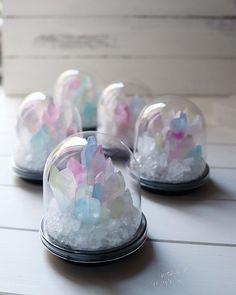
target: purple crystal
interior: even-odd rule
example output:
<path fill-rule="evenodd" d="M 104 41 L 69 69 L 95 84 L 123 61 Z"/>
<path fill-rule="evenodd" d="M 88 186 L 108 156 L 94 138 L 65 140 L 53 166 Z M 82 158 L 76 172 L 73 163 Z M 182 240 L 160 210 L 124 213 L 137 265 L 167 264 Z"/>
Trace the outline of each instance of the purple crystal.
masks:
<path fill-rule="evenodd" d="M 105 171 L 105 175 L 106 179 L 111 175 L 114 173 L 114 166 L 113 166 L 111 158 L 107 158 L 106 163 Z"/>
<path fill-rule="evenodd" d="M 98 145 L 96 150 L 91 159 L 90 164 L 88 168 L 88 183 L 90 184 L 94 184 L 96 176 L 101 172 L 104 172 L 106 167 L 106 161 L 105 157 L 103 153 L 103 150 L 101 145 Z"/>

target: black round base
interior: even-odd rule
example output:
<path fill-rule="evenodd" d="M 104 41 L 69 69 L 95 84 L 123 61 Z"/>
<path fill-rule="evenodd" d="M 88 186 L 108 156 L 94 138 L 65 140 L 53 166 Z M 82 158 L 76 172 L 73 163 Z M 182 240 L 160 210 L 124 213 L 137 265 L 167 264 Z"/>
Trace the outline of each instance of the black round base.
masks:
<path fill-rule="evenodd" d="M 202 175 L 198 178 L 194 180 L 188 182 L 174 183 L 166 183 L 148 180 L 144 178 L 141 177 L 140 180 L 141 187 L 145 190 L 156 193 L 165 194 L 173 194 L 171 195 L 185 193 L 194 190 L 200 187 L 206 183 L 208 181 L 210 169 L 207 163 L 206 167 Z"/>
<path fill-rule="evenodd" d="M 93 126 L 91 127 L 84 127 L 83 126 L 82 131 L 96 131 L 97 130 L 97 126 Z"/>
<path fill-rule="evenodd" d="M 12 162 L 12 167 L 14 172 L 21 178 L 29 182 L 33 183 L 42 184 L 43 180 L 43 173 L 31 171 L 18 166 L 13 163 Z"/>
<path fill-rule="evenodd" d="M 104 156 L 109 157 L 113 160 L 116 161 L 116 160 L 124 162 L 128 161 L 130 158 L 130 153 L 126 150 L 115 148 L 109 148 L 103 147 Z"/>
<path fill-rule="evenodd" d="M 139 228 L 135 236 L 132 240 L 125 244 L 121 246 L 115 248 L 104 250 L 91 251 L 81 250 L 78 251 L 70 249 L 71 248 L 66 249 L 60 246 L 55 242 L 49 240 L 46 236 L 44 229 L 44 223 L 42 218 L 40 229 L 40 234 L 41 240 L 44 245 L 50 252 L 58 257 L 68 261 L 84 264 L 97 264 L 106 263 L 118 260 L 123 258 L 135 252 L 140 249 L 146 240 L 147 236 L 147 222 L 145 217 L 142 213 L 142 220 Z"/>

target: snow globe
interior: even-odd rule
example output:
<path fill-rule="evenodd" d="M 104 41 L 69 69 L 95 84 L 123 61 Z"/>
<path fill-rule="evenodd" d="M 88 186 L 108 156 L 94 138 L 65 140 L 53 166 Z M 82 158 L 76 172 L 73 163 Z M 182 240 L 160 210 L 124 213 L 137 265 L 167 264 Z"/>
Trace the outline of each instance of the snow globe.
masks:
<path fill-rule="evenodd" d="M 100 85 L 97 76 L 96 78 L 89 74 L 80 71 L 75 69 L 71 69 L 65 71 L 61 74 L 57 80 L 55 87 L 55 94 L 54 92 L 55 99 L 59 104 L 64 102 L 68 102 L 74 104 L 78 109 L 81 115 L 83 130 L 95 130 L 97 126 L 97 105 L 98 101 L 101 91 Z"/>
<path fill-rule="evenodd" d="M 134 130 L 136 121 L 139 114 L 146 104 L 147 97 L 150 97 L 149 90 L 144 86 L 139 85 L 141 84 L 117 82 L 112 84 L 105 88 L 102 94 L 98 104 L 98 131 L 101 132 L 106 133 L 119 138 L 121 140 L 133 150 L 134 136 Z"/>
<path fill-rule="evenodd" d="M 67 137 L 77 132 L 81 131 L 81 120 L 78 111 L 70 105 L 64 106 L 61 108 L 55 104 L 53 98 L 40 92 L 35 92 L 27 96 L 20 105 L 18 112 L 16 128 L 16 147 L 13 158 L 13 170 L 21 177 L 36 182 L 42 182 L 43 176 L 43 170 L 48 156 L 55 146 Z"/>
<path fill-rule="evenodd" d="M 43 186 L 44 204 L 44 216 L 41 223 L 41 240 L 48 250 L 60 258 L 80 263 L 102 263 L 120 259 L 138 250 L 146 240 L 146 220 L 141 211 L 140 197 L 139 170 L 132 153 L 121 141 L 108 135 L 92 131 L 77 133 L 69 137 L 56 147 L 49 157 L 45 166 Z M 119 157 L 115 151 L 122 149 L 126 157 Z"/>
<path fill-rule="evenodd" d="M 171 96 L 167 96 L 156 100 L 154 104 L 150 105 L 144 109 L 137 120 L 136 129 L 134 155 L 139 165 L 141 177 L 141 186 L 145 189 L 158 192 L 175 193 L 192 190 L 204 184 L 207 180 L 209 172 L 209 167 L 206 162 L 206 131 L 205 120 L 198 107 L 191 102 L 181 97 Z"/>

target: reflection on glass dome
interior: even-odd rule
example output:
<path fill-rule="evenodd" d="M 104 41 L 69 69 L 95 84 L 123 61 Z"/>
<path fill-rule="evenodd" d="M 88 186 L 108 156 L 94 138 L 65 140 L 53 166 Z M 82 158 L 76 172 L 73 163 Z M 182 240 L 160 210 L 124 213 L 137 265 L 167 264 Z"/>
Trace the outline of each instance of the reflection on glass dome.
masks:
<path fill-rule="evenodd" d="M 82 72 L 78 70 L 72 69 L 64 72 L 60 75 L 56 83 L 55 88 L 55 100 L 59 103 L 68 102 L 74 104 L 78 109 L 81 115 L 83 129 L 95 129 L 97 125 L 97 103 L 101 92 L 100 87 L 98 84 L 98 78 L 95 78 L 89 74 Z"/>
<path fill-rule="evenodd" d="M 27 178 L 33 180 L 42 180 L 43 169 L 49 154 L 57 144 L 68 136 L 76 132 L 81 131 L 81 121 L 77 110 L 69 106 L 64 106 L 62 109 L 55 104 L 52 97 L 47 96 L 39 92 L 35 92 L 27 96 L 20 106 L 16 125 L 17 147 L 14 154 L 14 168 L 17 173 L 24 178 Z"/>
<path fill-rule="evenodd" d="M 150 97 L 149 90 L 143 86 L 137 85 L 133 83 L 127 83 L 117 82 L 119 83 L 114 83 L 105 88 L 103 92 L 99 101 L 98 108 L 98 131 L 113 135 L 117 137 L 121 140 L 131 148 L 133 148 L 134 136 L 134 129 L 137 118 L 143 108 L 146 104 L 147 97 Z"/>
<path fill-rule="evenodd" d="M 205 150 L 205 121 L 199 109 L 191 102 L 179 97 L 169 96 L 156 100 L 154 104 L 147 107 L 140 115 L 137 121 L 136 129 L 135 152 L 135 156 L 140 166 L 142 182 L 143 186 L 159 190 L 187 190 L 195 188 L 204 183 L 207 177 L 209 170 L 205 160 L 206 153 Z"/>
<path fill-rule="evenodd" d="M 85 132 L 68 138 L 52 152 L 47 162 L 44 174 L 44 194 L 45 214 L 43 224 L 43 242 L 51 251 L 63 258 L 83 262 L 83 258 L 74 251 L 79 251 L 89 260 L 93 259 L 91 255 L 92 251 L 101 251 L 122 248 L 127 244 L 134 247 L 133 251 L 143 243 L 146 237 L 144 223 L 140 207 L 140 195 L 139 178 L 136 171 L 130 169 L 131 153 L 124 145 L 117 140 L 95 132 Z M 110 149 L 118 148 L 124 150 L 128 156 L 124 159 L 113 157 Z M 119 249 L 108 257 L 98 258 L 95 254 L 95 260 L 102 261 L 118 259 L 121 254 Z M 56 253 L 55 246 L 61 249 L 60 253 Z M 65 256 L 65 250 L 69 257 Z"/>

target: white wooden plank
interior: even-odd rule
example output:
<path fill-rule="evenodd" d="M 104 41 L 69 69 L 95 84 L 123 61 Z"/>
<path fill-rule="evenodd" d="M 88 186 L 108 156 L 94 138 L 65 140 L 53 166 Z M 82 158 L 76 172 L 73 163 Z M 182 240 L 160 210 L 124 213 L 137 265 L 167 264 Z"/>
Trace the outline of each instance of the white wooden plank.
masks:
<path fill-rule="evenodd" d="M 213 104 L 217 98 L 222 100 L 225 99 L 225 95 L 223 98 L 222 96 L 220 97 L 212 96 L 214 97 L 203 96 L 199 96 L 195 97 L 187 96 L 186 98 L 190 100 L 198 106 L 202 112 L 205 117 L 206 122 L 208 126 L 211 125 L 216 125 L 215 119 L 213 115 Z"/>
<path fill-rule="evenodd" d="M 232 129 L 228 128 L 225 126 L 225 122 L 228 116 L 228 113 L 226 112 L 224 113 L 222 113 L 222 121 L 218 122 L 219 120 L 220 119 L 216 118 L 215 119 L 219 125 L 209 126 L 207 126 L 207 142 L 212 144 L 216 144 L 220 143 L 225 144 L 235 144 L 236 146 L 236 130 L 234 129 L 233 129 L 233 125 L 227 126 L 232 128 Z M 212 101 L 212 104 L 214 104 L 214 101 Z M 223 117 L 224 115 L 224 119 Z"/>
<path fill-rule="evenodd" d="M 207 199 L 212 200 L 212 199 L 231 200 L 236 200 L 236 170 L 228 169 L 215 168 L 211 168 L 210 175 L 210 179 L 209 183 L 198 192 L 197 190 L 191 194 L 192 197 L 197 199 L 200 195 L 201 195 L 203 199 Z"/>
<path fill-rule="evenodd" d="M 47 253 L 41 246 L 37 233 L 1 230 L 0 254 L 2 267 L 0 273 L 0 290 L 4 292 L 14 292 L 22 294 L 72 294 L 91 294 L 127 294 L 131 295 L 148 294 L 178 295 L 186 294 L 197 295 L 220 294 L 234 295 L 236 287 L 235 273 L 236 269 L 236 248 L 220 247 L 147 242 L 141 251 L 117 263 L 93 267 L 88 267 L 77 265 L 63 261 Z"/>
<path fill-rule="evenodd" d="M 236 168 L 236 145 L 227 145 L 221 144 L 223 145 L 217 144 L 212 144 L 207 146 L 207 161 L 210 166 L 215 167 L 219 167 Z"/>
<path fill-rule="evenodd" d="M 91 56 L 107 55 L 114 56 L 180 56 L 197 57 L 201 56 L 206 57 L 236 57 L 236 19 L 229 20 L 171 19 L 166 18 L 162 19 L 132 18 L 81 18 L 78 19 L 5 19 L 4 26 L 3 53 L 5 57 L 12 56 L 78 56 L 82 55 Z"/>
<path fill-rule="evenodd" d="M 9 133 L 3 132 L 5 133 L 1 133 L 1 142 L 2 144 L 0 146 L 0 156 L 11 156 L 13 153 L 16 145 L 15 140 L 14 134 L 13 132 Z"/>
<path fill-rule="evenodd" d="M 39 227 L 40 220 L 42 216 L 42 186 L 32 185 L 25 183 L 26 184 L 21 186 L 23 187 L 3 186 L 0 187 L 1 194 L 0 219 L 0 226 L 4 227 L 23 228 L 37 230 Z"/>
<path fill-rule="evenodd" d="M 212 169 L 211 182 L 200 190 L 196 191 L 189 195 L 174 197 L 162 197 L 144 192 L 142 194 L 142 208 L 147 218 L 150 237 L 156 239 L 199 242 L 236 244 L 236 236 L 232 235 L 236 218 L 235 214 L 236 206 L 236 181 L 234 172 L 220 169 Z M 17 185 L 20 187 L 8 186 L 0 186 L 2 200 L 2 204 L 0 208 L 0 227 L 24 228 L 28 229 L 37 230 L 42 216 L 42 191 L 41 187 L 19 181 L 13 185 Z M 2 174 L 0 174 L 0 184 L 4 184 L 5 180 Z M 11 218 L 9 218 L 9 209 L 11 212 Z"/>
<path fill-rule="evenodd" d="M 194 196 L 189 195 L 184 197 L 174 197 L 160 196 L 143 193 L 142 205 L 143 211 L 147 218 L 149 235 L 152 239 L 156 239 L 176 241 L 199 242 L 209 243 L 230 244 L 236 245 L 235 225 L 236 219 L 235 213 L 236 207 L 236 201 L 226 201 L 204 200 L 204 197 L 207 196 L 208 191 L 203 189 L 198 191 Z"/>
<path fill-rule="evenodd" d="M 18 186 L 27 189 L 28 187 L 31 188 L 30 184 L 27 182 L 18 177 L 14 172 L 12 168 L 11 156 L 0 156 L 0 167 L 2 167 L 2 169 L 0 169 L 0 185 L 9 186 Z M 35 186 L 31 186 L 33 187 L 35 187 Z M 36 189 L 37 191 L 37 186 Z"/>
<path fill-rule="evenodd" d="M 220 124 L 230 128 L 236 129 L 236 97 L 233 97 L 230 99 L 225 100 L 225 103 L 223 103 L 219 101 L 213 106 L 214 108 L 214 115 L 216 119 L 219 123 Z M 227 116 L 224 115 L 227 114 Z"/>
<path fill-rule="evenodd" d="M 179 15 L 177 16 L 187 15 L 220 16 L 225 15 L 232 16 L 236 14 L 236 6 L 234 0 L 173 0 L 148 0 L 144 1 L 130 0 L 129 1 L 123 0 L 118 1 L 100 0 L 99 4 L 94 0 L 65 0 L 61 1 L 53 0 L 48 1 L 44 0 L 39 1 L 33 0 L 20 0 L 20 4 L 18 0 L 4 0 L 4 12 L 5 16 L 73 16 L 96 15 Z"/>
<path fill-rule="evenodd" d="M 126 58 L 122 59 L 118 58 L 97 58 L 39 59 L 33 59 L 29 58 L 21 59 L 4 59 L 4 86 L 7 94 L 23 94 L 38 90 L 51 92 L 56 79 L 61 72 L 69 68 L 76 68 L 96 74 L 104 81 L 104 85 L 119 79 L 137 81 L 143 81 L 152 91 L 156 95 L 171 93 L 180 94 L 213 95 L 226 95 L 236 91 L 236 85 L 234 77 L 236 76 L 236 60 L 200 59 L 189 59 L 185 58 L 181 59 L 169 58 L 153 58 Z"/>

